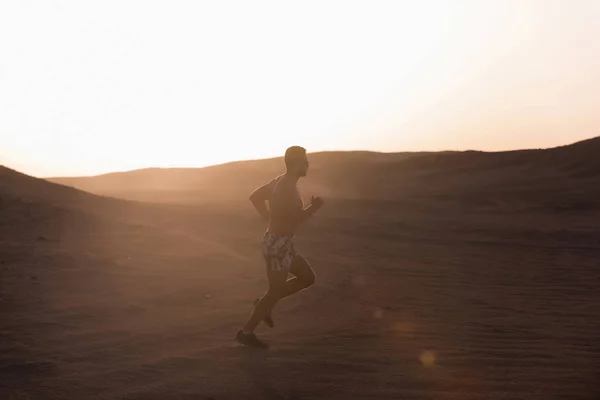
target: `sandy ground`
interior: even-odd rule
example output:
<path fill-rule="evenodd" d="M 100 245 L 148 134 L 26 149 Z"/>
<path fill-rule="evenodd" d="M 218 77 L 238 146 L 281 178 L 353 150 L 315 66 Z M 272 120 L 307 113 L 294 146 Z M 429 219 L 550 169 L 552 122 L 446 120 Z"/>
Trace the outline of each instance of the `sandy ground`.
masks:
<path fill-rule="evenodd" d="M 253 299 L 267 288 L 258 242 L 265 227 L 248 206 L 238 208 L 180 207 L 99 201 L 98 205 L 39 204 L 3 198 L 0 228 L 0 399 L 493 399 L 600 399 L 600 220 L 597 212 L 557 213 L 463 209 L 384 202 L 331 202 L 298 233 L 297 245 L 317 272 L 317 283 L 309 289 L 280 303 L 274 314 L 276 328 L 259 327 L 258 334 L 272 344 L 268 352 L 240 347 L 232 338 L 250 313 Z"/>

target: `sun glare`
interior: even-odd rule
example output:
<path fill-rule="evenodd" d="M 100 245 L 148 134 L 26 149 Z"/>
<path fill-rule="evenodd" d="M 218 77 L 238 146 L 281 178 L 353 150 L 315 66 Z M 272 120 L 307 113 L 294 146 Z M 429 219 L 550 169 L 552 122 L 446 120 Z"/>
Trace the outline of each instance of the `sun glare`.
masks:
<path fill-rule="evenodd" d="M 448 24 L 448 10 L 440 1 L 435 8 L 423 2 L 383 2 L 379 3 L 321 2 L 317 14 L 312 4 L 236 3 L 233 8 L 221 3 L 174 3 L 144 2 L 142 8 L 118 4 L 119 13 L 114 13 L 115 3 L 96 5 L 58 2 L 12 8 L 12 19 L 2 18 L 2 25 L 22 42 L 6 49 L 17 59 L 7 70 L 13 79 L 2 81 L 17 104 L 28 104 L 15 110 L 4 123 L 3 132 L 16 132 L 2 138 L 6 148 L 15 153 L 29 154 L 32 161 L 19 163 L 46 174 L 83 174 L 153 166 L 201 166 L 243 158 L 259 158 L 280 155 L 287 145 L 299 143 L 313 150 L 332 148 L 359 148 L 368 144 L 359 135 L 346 129 L 348 123 L 402 85 L 441 41 Z M 32 34 L 31 26 L 44 35 Z M 50 164 L 47 172 L 38 168 Z"/>
<path fill-rule="evenodd" d="M 37 176 L 82 175 L 155 166 L 201 166 L 233 160 L 279 156 L 288 145 L 301 144 L 312 151 L 360 149 L 386 151 L 475 147 L 486 149 L 521 147 L 529 137 L 532 144 L 541 138 L 552 144 L 564 144 L 574 124 L 582 138 L 591 136 L 588 127 L 597 126 L 598 85 L 588 84 L 598 62 L 595 42 L 586 42 L 586 57 L 578 57 L 578 63 L 561 64 L 565 52 L 582 54 L 578 37 L 596 37 L 598 11 L 579 6 L 564 14 L 559 6 L 541 8 L 530 2 L 520 7 L 505 2 L 432 0 L 428 1 L 225 2 L 130 2 L 110 1 L 95 3 L 71 1 L 37 2 L 6 2 L 0 5 L 0 36 L 15 39 L 0 42 L 0 54 L 6 61 L 0 75 L 0 155 L 2 162 Z M 560 24 L 561 34 L 553 33 Z"/>

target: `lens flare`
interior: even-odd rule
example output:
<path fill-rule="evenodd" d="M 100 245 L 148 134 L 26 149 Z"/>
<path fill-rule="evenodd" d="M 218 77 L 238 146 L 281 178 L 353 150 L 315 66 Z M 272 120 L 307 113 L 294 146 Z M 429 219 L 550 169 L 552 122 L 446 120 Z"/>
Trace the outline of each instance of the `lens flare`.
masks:
<path fill-rule="evenodd" d="M 420 360 L 423 365 L 424 366 L 429 368 L 434 366 L 436 361 L 436 359 L 435 354 L 431 351 L 423 351 L 420 356 Z"/>

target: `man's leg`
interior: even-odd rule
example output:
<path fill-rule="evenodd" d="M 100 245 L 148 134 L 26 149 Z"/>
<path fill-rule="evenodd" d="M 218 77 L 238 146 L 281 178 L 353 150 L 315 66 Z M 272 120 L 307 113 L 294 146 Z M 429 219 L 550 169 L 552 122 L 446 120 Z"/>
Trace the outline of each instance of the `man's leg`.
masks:
<path fill-rule="evenodd" d="M 315 281 L 315 274 L 312 268 L 305 258 L 299 254 L 296 254 L 292 262 L 290 273 L 294 275 L 294 277 L 287 280 L 283 289 L 281 298 L 289 296 L 313 285 Z M 269 327 L 273 327 L 274 323 L 271 314 L 272 308 L 263 320 Z M 257 298 L 254 303 L 256 307 L 261 298 Z"/>
<path fill-rule="evenodd" d="M 299 254 L 296 254 L 292 262 L 290 270 L 294 277 L 286 281 L 282 297 L 286 297 L 305 289 L 313 285 L 315 281 L 315 274 L 312 268 L 305 258 Z"/>
<path fill-rule="evenodd" d="M 315 274 L 312 268 L 305 258 L 299 254 L 296 254 L 291 264 L 290 273 L 294 275 L 294 277 L 287 280 L 283 289 L 282 298 L 289 296 L 313 285 L 315 281 Z M 273 327 L 274 325 L 271 315 L 272 308 L 263 320 L 269 327 Z M 261 298 L 257 298 L 254 303 L 256 307 Z"/>
<path fill-rule="evenodd" d="M 286 280 L 288 275 L 288 271 L 280 271 L 270 270 L 267 272 L 269 283 L 269 288 L 267 292 L 257 303 L 250 318 L 243 329 L 244 333 L 250 333 L 254 331 L 259 323 L 267 316 L 270 315 L 271 311 L 279 300 L 283 297 L 286 291 Z"/>

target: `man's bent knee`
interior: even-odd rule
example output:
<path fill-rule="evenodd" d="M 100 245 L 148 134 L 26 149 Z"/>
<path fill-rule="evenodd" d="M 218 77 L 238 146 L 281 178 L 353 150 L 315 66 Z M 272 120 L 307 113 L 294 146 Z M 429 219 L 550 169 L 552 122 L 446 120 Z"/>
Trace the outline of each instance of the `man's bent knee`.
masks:
<path fill-rule="evenodd" d="M 304 279 L 302 281 L 304 287 L 307 288 L 311 286 L 315 283 L 316 278 L 314 274 L 314 273 L 302 278 Z"/>
<path fill-rule="evenodd" d="M 278 287 L 276 288 L 269 288 L 267 292 L 264 297 L 265 297 L 270 301 L 276 301 L 280 299 L 284 296 L 285 292 L 285 287 Z"/>

